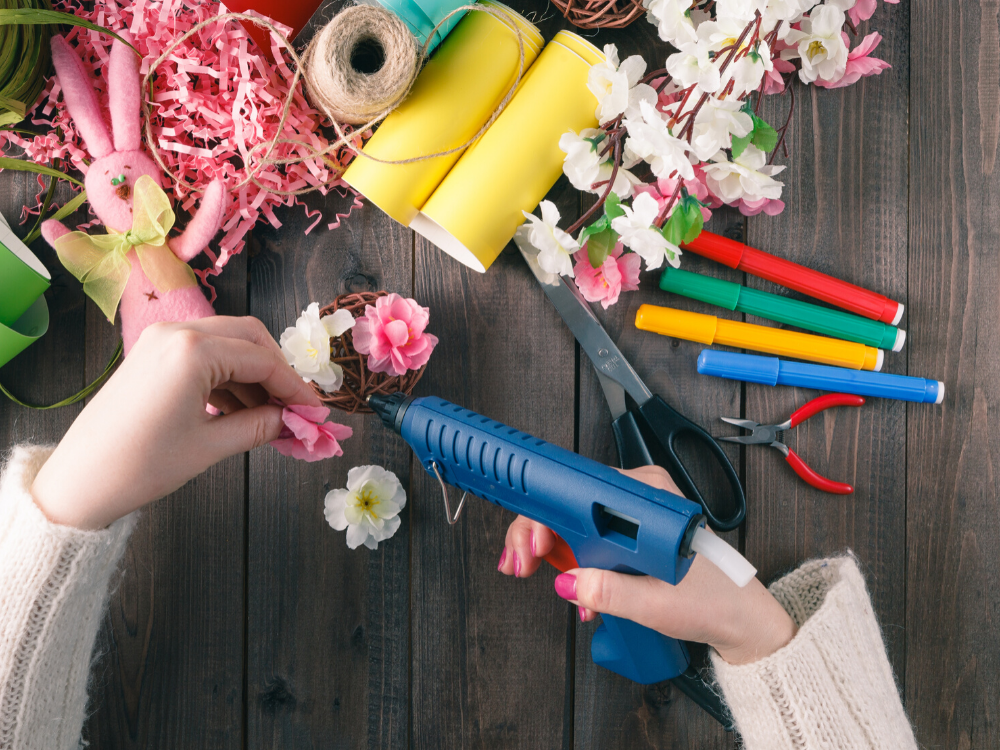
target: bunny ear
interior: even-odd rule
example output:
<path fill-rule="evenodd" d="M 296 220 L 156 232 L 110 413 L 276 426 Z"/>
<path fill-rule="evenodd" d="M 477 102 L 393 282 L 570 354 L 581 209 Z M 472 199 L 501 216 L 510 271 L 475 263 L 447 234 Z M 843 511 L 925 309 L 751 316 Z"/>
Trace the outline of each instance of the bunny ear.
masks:
<path fill-rule="evenodd" d="M 51 40 L 52 59 L 68 110 L 93 157 L 100 158 L 112 152 L 113 146 L 110 134 L 101 112 L 92 80 L 86 71 L 80 58 L 70 47 L 62 36 L 53 36 Z"/>
<path fill-rule="evenodd" d="M 116 40 L 112 45 L 109 67 L 109 87 L 111 119 L 114 136 L 114 143 L 116 151 L 131 151 L 140 149 L 141 138 L 139 64 L 139 58 L 135 52 L 126 45 Z M 133 40 L 127 32 L 123 31 L 118 33 L 131 44 Z"/>

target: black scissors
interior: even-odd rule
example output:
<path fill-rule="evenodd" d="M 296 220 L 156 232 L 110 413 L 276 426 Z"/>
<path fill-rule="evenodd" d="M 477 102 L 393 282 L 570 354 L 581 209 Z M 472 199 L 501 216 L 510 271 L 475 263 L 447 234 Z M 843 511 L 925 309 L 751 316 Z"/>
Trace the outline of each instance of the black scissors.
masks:
<path fill-rule="evenodd" d="M 547 273 L 537 264 L 537 252 L 528 239 L 524 230 L 515 235 L 515 242 L 544 291 L 591 360 L 596 371 L 611 412 L 621 468 L 629 469 L 656 464 L 666 469 L 684 496 L 700 504 L 711 528 L 716 531 L 729 531 L 738 527 L 745 518 L 746 500 L 738 475 L 719 443 L 704 430 L 673 409 L 659 396 L 651 392 L 609 336 L 577 289 L 560 276 Z M 704 446 L 721 467 L 731 488 L 731 513 L 720 518 L 699 490 L 675 449 L 675 441 L 682 436 L 692 438 Z M 631 398 L 631 404 L 626 403 L 626 392 Z"/>

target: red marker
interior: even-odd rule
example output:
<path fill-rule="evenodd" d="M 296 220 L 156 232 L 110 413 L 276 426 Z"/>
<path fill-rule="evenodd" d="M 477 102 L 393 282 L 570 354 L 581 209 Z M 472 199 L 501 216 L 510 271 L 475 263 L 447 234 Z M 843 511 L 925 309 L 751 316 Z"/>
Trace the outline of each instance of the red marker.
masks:
<path fill-rule="evenodd" d="M 905 306 L 882 295 L 727 238 L 703 230 L 693 242 L 683 245 L 685 249 L 730 267 L 824 301 L 870 319 L 896 325 L 902 317 Z"/>

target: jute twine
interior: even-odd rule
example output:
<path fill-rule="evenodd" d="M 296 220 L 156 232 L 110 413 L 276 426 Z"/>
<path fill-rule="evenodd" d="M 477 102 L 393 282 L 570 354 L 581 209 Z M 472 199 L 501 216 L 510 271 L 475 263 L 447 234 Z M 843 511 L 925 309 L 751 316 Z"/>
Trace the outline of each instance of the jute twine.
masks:
<path fill-rule="evenodd" d="M 367 404 L 367 397 L 376 394 L 388 394 L 400 391 L 409 395 L 425 372 L 427 364 L 415 371 L 408 371 L 401 376 L 395 376 L 383 373 L 372 373 L 367 366 L 367 356 L 359 353 L 354 349 L 352 333 L 350 329 L 341 336 L 330 339 L 331 351 L 331 361 L 342 366 L 344 374 L 343 384 L 337 392 L 328 393 L 312 382 L 313 389 L 323 403 L 349 413 L 373 413 Z M 320 310 L 321 317 L 332 314 L 339 309 L 346 309 L 356 318 L 363 316 L 367 305 L 374 305 L 376 299 L 388 294 L 384 291 L 353 293 L 341 295 Z"/>
<path fill-rule="evenodd" d="M 230 189 L 237 190 L 250 183 L 274 194 L 290 196 L 299 195 L 322 189 L 339 180 L 340 166 L 326 156 L 345 146 L 359 156 L 384 164 L 407 164 L 426 160 L 462 151 L 478 139 L 496 120 L 513 97 L 523 76 L 525 60 L 523 32 L 509 16 L 491 7 L 476 4 L 460 6 L 445 16 L 427 36 L 427 40 L 420 50 L 417 64 L 404 92 L 381 112 L 348 133 L 332 113 L 325 111 L 339 139 L 321 150 L 300 140 L 276 137 L 270 141 L 255 145 L 249 154 L 254 158 L 262 149 L 265 153 L 258 159 L 251 158 L 245 166 L 246 177 Z M 482 128 L 464 143 L 454 148 L 398 160 L 383 160 L 364 153 L 355 142 L 358 136 L 384 119 L 406 98 L 414 82 L 436 32 L 454 15 L 463 11 L 484 12 L 493 16 L 516 34 L 519 51 L 518 72 L 514 83 Z M 142 99 L 147 144 L 157 164 L 177 185 L 182 185 L 180 178 L 170 172 L 159 153 L 153 136 L 150 104 L 152 77 L 157 69 L 182 44 L 206 26 L 224 20 L 234 20 L 250 22 L 267 30 L 278 39 L 293 60 L 295 67 L 276 132 L 280 134 L 287 119 L 296 88 L 303 76 L 303 62 L 282 32 L 265 18 L 245 13 L 227 12 L 198 23 L 164 49 L 160 56 L 153 61 L 141 84 L 150 94 Z M 332 170 L 338 173 L 334 179 L 319 185 L 290 191 L 280 190 L 258 181 L 257 176 L 264 167 L 300 163 L 320 158 L 324 159 Z M 275 158 L 271 156 L 277 145 L 292 144 L 307 151 L 307 156 Z"/>
<path fill-rule="evenodd" d="M 381 113 L 395 108 L 406 95 L 418 68 L 418 51 L 415 37 L 396 14 L 380 6 L 356 5 L 344 9 L 314 37 L 303 55 L 304 77 L 310 100 L 332 119 L 355 125 L 363 123 Z"/>

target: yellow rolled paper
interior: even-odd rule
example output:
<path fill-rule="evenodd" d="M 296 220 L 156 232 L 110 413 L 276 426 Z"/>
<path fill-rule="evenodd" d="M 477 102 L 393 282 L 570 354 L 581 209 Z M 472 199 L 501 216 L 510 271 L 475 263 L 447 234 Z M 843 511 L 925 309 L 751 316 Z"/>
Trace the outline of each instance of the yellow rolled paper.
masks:
<path fill-rule="evenodd" d="M 517 79 L 520 55 L 515 25 L 521 30 L 524 50 L 523 69 L 526 73 L 542 47 L 543 39 L 536 27 L 511 9 L 492 0 L 483 0 L 482 5 L 505 14 L 510 20 L 510 25 L 487 12 L 468 12 L 440 45 L 419 75 L 410 94 L 400 107 L 387 117 L 364 147 L 364 153 L 385 160 L 402 160 L 456 148 L 472 138 L 488 120 Z M 397 221 L 408 226 L 462 153 L 456 153 L 406 164 L 382 164 L 358 155 L 347 169 L 342 179 Z"/>
<path fill-rule="evenodd" d="M 424 206 L 419 216 L 409 226 L 458 260 L 483 273 L 512 238 L 518 226 L 524 222 L 522 211 L 533 211 L 562 174 L 563 154 L 557 143 L 564 132 L 596 127 L 596 99 L 587 87 L 590 66 L 606 61 L 601 51 L 573 33 L 561 30 L 542 52 L 505 110 L 488 131 L 464 154 Z"/>

